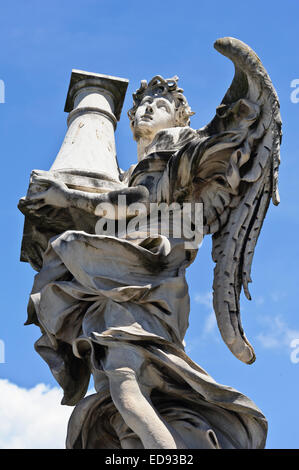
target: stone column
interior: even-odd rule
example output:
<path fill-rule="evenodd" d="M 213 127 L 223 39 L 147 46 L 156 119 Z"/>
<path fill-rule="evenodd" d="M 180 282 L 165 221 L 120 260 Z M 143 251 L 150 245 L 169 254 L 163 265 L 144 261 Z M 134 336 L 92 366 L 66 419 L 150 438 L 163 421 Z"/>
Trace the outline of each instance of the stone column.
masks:
<path fill-rule="evenodd" d="M 114 135 L 117 123 L 119 119 L 128 83 L 126 79 L 76 70 L 72 70 L 70 83 L 64 111 L 69 112 L 68 121 L 68 129 L 60 150 L 50 170 L 51 171 L 70 170 L 74 169 L 76 173 L 81 170 L 89 172 L 102 173 L 116 180 L 119 180 L 119 170 L 117 161 Z"/>
<path fill-rule="evenodd" d="M 120 179 L 120 174 L 116 156 L 115 139 L 114 132 L 119 119 L 128 83 L 126 79 L 77 70 L 73 69 L 65 106 L 65 111 L 69 113 L 68 120 L 68 129 L 60 150 L 50 170 L 39 172 L 63 182 L 70 188 L 83 191 L 105 193 L 109 191 L 121 189 L 123 185 Z M 29 263 L 37 270 L 41 269 L 43 254 L 47 247 L 50 238 L 66 230 L 86 230 L 93 234 L 95 221 L 86 214 L 82 217 L 82 211 L 71 208 L 61 208 L 46 206 L 39 210 L 34 218 L 26 215 L 25 220 L 21 252 L 21 260 Z M 27 194 L 34 193 L 42 189 L 30 181 Z M 52 221 L 57 220 L 57 226 Z"/>

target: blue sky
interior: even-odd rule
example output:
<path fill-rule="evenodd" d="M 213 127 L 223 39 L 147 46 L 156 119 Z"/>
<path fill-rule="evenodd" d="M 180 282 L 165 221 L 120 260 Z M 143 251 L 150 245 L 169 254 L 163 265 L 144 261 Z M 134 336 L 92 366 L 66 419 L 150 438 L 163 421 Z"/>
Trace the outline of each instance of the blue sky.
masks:
<path fill-rule="evenodd" d="M 253 299 L 250 303 L 243 296 L 241 301 L 243 324 L 257 355 L 257 362 L 250 367 L 238 361 L 222 342 L 213 317 L 211 303 L 211 289 L 213 278 L 210 239 L 205 240 L 197 258 L 188 273 L 191 301 L 190 327 L 186 337 L 189 356 L 203 367 L 219 382 L 235 387 L 255 401 L 269 421 L 268 448 L 299 448 L 298 418 L 299 365 L 291 362 L 291 340 L 299 337 L 298 304 L 298 205 L 297 198 L 299 105 L 291 102 L 291 81 L 299 77 L 299 56 L 297 51 L 299 4 L 293 0 L 265 2 L 213 1 L 154 1 L 148 2 L 87 0 L 18 1 L 0 2 L 0 78 L 5 84 L 5 103 L 0 104 L 0 145 L 2 170 L 1 199 L 1 301 L 0 338 L 5 344 L 5 363 L 0 363 L 0 418 L 8 425 L 0 424 L 0 447 L 62 447 L 63 432 L 56 440 L 49 437 L 51 426 L 42 428 L 37 410 L 57 416 L 57 423 L 65 423 L 68 410 L 61 411 L 55 382 L 46 365 L 33 349 L 33 343 L 39 336 L 38 328 L 24 325 L 27 303 L 35 272 L 28 265 L 19 261 L 24 216 L 17 209 L 18 199 L 26 194 L 31 169 L 48 170 L 59 149 L 66 131 L 66 115 L 63 111 L 71 70 L 75 68 L 128 78 L 130 81 L 121 119 L 116 134 L 119 164 L 124 169 L 136 161 L 136 146 L 132 138 L 126 113 L 131 105 L 131 94 L 138 88 L 140 80 L 159 74 L 169 77 L 177 74 L 190 104 L 196 113 L 191 122 L 193 128 L 203 127 L 212 117 L 233 77 L 233 65 L 213 49 L 213 43 L 218 37 L 233 36 L 249 44 L 259 55 L 271 78 L 280 98 L 284 133 L 281 151 L 280 185 L 281 203 L 278 207 L 270 206 L 257 246 L 253 263 L 251 292 Z M 25 416 L 23 403 L 28 409 Z"/>

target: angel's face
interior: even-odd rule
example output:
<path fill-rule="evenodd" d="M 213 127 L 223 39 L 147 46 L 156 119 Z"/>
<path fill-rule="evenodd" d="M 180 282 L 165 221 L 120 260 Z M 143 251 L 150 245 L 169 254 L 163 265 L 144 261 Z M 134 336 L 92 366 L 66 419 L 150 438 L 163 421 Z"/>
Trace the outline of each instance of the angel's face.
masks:
<path fill-rule="evenodd" d="M 132 128 L 135 139 L 145 138 L 151 140 L 154 138 L 158 131 L 175 126 L 176 121 L 175 116 L 176 112 L 175 103 L 170 93 L 163 96 L 153 96 L 149 95 L 144 97 L 141 102 L 136 111 Z"/>

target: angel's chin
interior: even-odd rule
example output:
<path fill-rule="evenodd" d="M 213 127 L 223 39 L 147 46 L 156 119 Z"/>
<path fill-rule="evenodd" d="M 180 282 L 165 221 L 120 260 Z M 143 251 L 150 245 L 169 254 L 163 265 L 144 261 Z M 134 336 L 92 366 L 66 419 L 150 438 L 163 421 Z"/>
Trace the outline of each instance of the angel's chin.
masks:
<path fill-rule="evenodd" d="M 133 129 L 134 137 L 135 140 L 146 139 L 151 139 L 154 135 L 155 133 L 152 125 L 147 122 L 143 122 L 139 124 Z"/>

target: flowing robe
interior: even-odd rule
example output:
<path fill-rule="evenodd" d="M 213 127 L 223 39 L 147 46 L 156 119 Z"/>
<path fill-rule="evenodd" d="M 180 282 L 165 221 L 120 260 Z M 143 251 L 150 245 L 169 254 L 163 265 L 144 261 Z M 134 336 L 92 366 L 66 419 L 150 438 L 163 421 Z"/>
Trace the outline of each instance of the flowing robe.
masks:
<path fill-rule="evenodd" d="M 201 447 L 201 431 L 211 429 L 216 433 L 219 446 L 225 448 L 264 448 L 268 425 L 262 413 L 251 400 L 233 388 L 218 384 L 210 375 L 188 357 L 184 350 L 184 337 L 188 326 L 189 298 L 185 270 L 195 258 L 196 250 L 186 250 L 183 238 L 177 239 L 160 235 L 155 238 L 149 237 L 141 231 L 130 238 L 86 233 L 82 231 L 69 230 L 51 239 L 44 255 L 42 268 L 36 276 L 28 307 L 28 323 L 37 323 L 43 334 L 34 347 L 48 364 L 54 376 L 64 390 L 63 404 L 76 405 L 69 423 L 67 448 L 120 448 L 121 435 L 128 436 L 132 432 L 124 425 L 114 425 L 117 414 L 109 393 L 109 383 L 101 364 L 108 347 L 125 348 L 129 343 L 143 360 L 137 375 L 141 385 L 145 379 L 145 369 L 151 366 L 158 378 L 151 397 L 153 403 L 164 418 L 187 437 L 190 447 Z M 173 187 L 174 175 L 178 170 L 178 152 L 188 148 L 199 136 L 190 128 L 177 129 L 160 135 L 147 158 L 140 162 L 129 176 L 128 186 L 143 185 L 148 186 L 153 202 L 159 201 Z M 91 373 L 93 375 L 96 394 L 85 397 Z"/>

